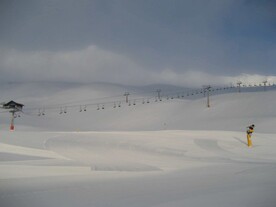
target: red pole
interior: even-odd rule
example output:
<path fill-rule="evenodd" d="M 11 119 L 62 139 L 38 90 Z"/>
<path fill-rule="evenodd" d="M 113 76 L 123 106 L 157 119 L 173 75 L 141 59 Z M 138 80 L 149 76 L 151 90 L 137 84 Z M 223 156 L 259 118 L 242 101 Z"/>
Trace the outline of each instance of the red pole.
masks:
<path fill-rule="evenodd" d="M 14 112 L 12 112 L 12 115 L 10 129 L 12 131 L 14 131 Z"/>

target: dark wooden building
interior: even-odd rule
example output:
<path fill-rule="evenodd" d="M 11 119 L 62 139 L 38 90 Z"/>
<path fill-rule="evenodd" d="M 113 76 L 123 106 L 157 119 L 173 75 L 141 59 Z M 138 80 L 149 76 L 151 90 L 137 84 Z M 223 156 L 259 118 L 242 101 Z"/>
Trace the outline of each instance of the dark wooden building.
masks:
<path fill-rule="evenodd" d="M 12 100 L 7 103 L 3 104 L 3 108 L 5 109 L 9 109 L 22 110 L 22 109 L 24 105 L 16 102 Z"/>

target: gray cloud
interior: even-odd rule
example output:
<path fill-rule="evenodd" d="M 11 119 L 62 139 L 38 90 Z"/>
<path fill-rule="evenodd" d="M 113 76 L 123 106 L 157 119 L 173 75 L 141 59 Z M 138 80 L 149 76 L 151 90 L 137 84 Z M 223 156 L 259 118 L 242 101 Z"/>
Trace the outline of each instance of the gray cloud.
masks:
<path fill-rule="evenodd" d="M 186 74 L 190 72 L 211 74 L 215 76 L 237 76 L 244 74 L 276 75 L 275 65 L 276 59 L 275 3 L 271 1 L 225 0 L 212 0 L 208 1 L 200 0 L 150 0 L 132 1 L 124 0 L 116 1 L 94 0 L 82 0 L 78 1 L 72 0 L 28 0 L 24 1 L 14 0 L 2 0 L 0 4 L 0 39 L 2 59 L 5 64 L 1 64 L 1 77 L 6 80 L 10 78 L 19 80 L 40 79 L 71 81 L 87 81 L 91 80 L 90 76 L 81 76 L 87 73 L 101 81 L 122 81 L 122 77 L 130 82 L 144 82 L 157 74 L 163 74 L 168 70 L 177 75 Z M 66 61 L 64 55 L 72 55 L 77 53 L 85 57 L 75 56 L 76 61 Z M 88 61 L 88 53 L 94 68 L 90 68 L 80 60 Z M 10 58 L 14 55 L 18 55 L 13 63 L 2 57 Z M 58 69 L 62 67 L 62 72 Z M 45 70 L 49 72 L 45 74 Z"/>
<path fill-rule="evenodd" d="M 172 68 L 162 67 L 159 71 L 149 70 L 145 69 L 133 60 L 121 54 L 111 52 L 92 45 L 84 49 L 71 51 L 35 51 L 24 52 L 13 49 L 11 50 L 4 49 L 0 50 L 0 67 L 3 68 L 1 74 L 0 81 L 6 81 L 6 79 L 13 81 L 24 81 L 28 82 L 35 81 L 48 81 L 79 82 L 87 83 L 96 82 L 103 82 L 118 83 L 130 85 L 145 85 L 162 83 L 183 86 L 191 86 L 198 87 L 204 84 L 234 84 L 239 80 L 249 83 L 259 83 L 266 79 L 272 82 L 276 82 L 276 76 L 267 76 L 243 74 L 237 76 L 217 75 L 211 75 L 205 72 L 201 72 L 198 70 L 189 70 L 181 72 L 175 72 Z"/>

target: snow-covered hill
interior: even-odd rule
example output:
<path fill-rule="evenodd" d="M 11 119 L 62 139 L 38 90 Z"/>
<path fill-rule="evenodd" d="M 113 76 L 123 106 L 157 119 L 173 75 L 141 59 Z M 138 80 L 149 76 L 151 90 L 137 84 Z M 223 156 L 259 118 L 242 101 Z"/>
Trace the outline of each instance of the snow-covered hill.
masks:
<path fill-rule="evenodd" d="M 246 126 L 253 123 L 257 126 L 256 130 L 265 133 L 276 132 L 275 126 L 276 122 L 276 112 L 273 105 L 276 101 L 276 90 L 238 93 L 233 89 L 224 94 L 216 95 L 219 92 L 213 92 L 210 100 L 211 108 L 206 107 L 206 98 L 201 94 L 195 95 L 196 99 L 189 99 L 189 97 L 169 99 L 164 94 L 162 101 L 155 102 L 156 90 L 159 86 L 145 87 L 130 87 L 111 84 L 97 83 L 88 85 L 70 84 L 20 84 L 2 87 L 1 92 L 7 101 L 11 99 L 25 104 L 24 108 L 24 113 L 21 117 L 16 119 L 16 129 L 21 130 L 33 128 L 53 131 L 89 131 L 120 130 L 167 130 L 171 129 L 206 130 L 244 131 Z M 0 122 L 2 130 L 9 129 L 10 115 L 6 113 L 1 113 L 1 118 Z M 180 88 L 167 87 L 163 86 L 163 93 L 171 94 L 175 91 L 181 91 Z M 131 94 L 129 97 L 131 106 L 125 102 L 123 94 L 128 90 Z M 45 109 L 45 116 L 38 116 L 38 112 Z M 60 114 L 60 110 L 66 109 L 67 114 Z M 190 91 L 183 87 L 182 91 Z M 147 98 L 151 98 L 149 103 L 147 103 Z M 82 111 L 86 106 L 86 112 Z M 145 98 L 143 105 L 142 98 Z M 80 114 L 80 108 L 83 108 Z"/>
<path fill-rule="evenodd" d="M 257 207 L 262 206 L 275 207 L 276 139 L 276 113 L 275 108 L 276 90 L 237 93 L 236 92 L 210 96 L 210 108 L 206 108 L 206 97 L 199 93 L 197 98 L 171 98 L 155 102 L 155 98 L 149 91 L 155 92 L 156 88 L 129 87 L 102 83 L 88 85 L 70 84 L 26 84 L 6 85 L 1 88 L 2 97 L 24 103 L 26 107 L 21 117 L 16 119 L 16 130 L 12 132 L 8 131 L 9 113 L 1 113 L 0 148 L 0 206 L 7 207 L 21 206 L 26 207 L 49 206 L 72 207 L 108 206 L 117 207 L 176 207 L 184 206 L 199 207 L 203 206 L 208 207 L 218 206 L 222 207 L 243 206 Z M 245 129 L 251 122 L 257 126 L 253 136 L 253 148 L 247 148 Z M 120 107 L 113 108 L 113 100 L 122 98 L 122 93 L 130 91 L 131 106 L 122 102 Z M 97 110 L 97 104 L 87 105 L 86 112 L 79 110 L 83 103 L 101 102 L 105 102 L 105 109 Z M 45 105 L 45 116 L 38 116 L 37 106 Z M 60 114 L 60 106 L 72 105 L 75 107 L 68 107 L 66 114 Z M 149 103 L 142 104 L 140 97 L 153 97 Z M 134 98 L 137 102 L 133 106 Z"/>

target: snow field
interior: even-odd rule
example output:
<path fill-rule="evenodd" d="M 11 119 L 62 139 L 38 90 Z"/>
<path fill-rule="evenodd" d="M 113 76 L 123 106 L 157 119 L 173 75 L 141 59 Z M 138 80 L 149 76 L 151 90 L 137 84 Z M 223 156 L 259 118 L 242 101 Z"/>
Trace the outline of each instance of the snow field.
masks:
<path fill-rule="evenodd" d="M 276 175 L 276 114 L 275 109 L 276 91 L 239 93 L 211 96 L 211 108 L 206 108 L 206 99 L 186 100 L 178 99 L 134 106 L 124 106 L 119 109 L 108 108 L 98 111 L 89 107 L 85 113 L 70 109 L 66 115 L 59 115 L 57 111 L 49 111 L 44 117 L 38 117 L 36 113 L 23 114 L 21 118 L 16 119 L 16 130 L 12 132 L 8 131 L 9 115 L 3 114 L 1 121 L 0 142 L 0 207 L 35 207 L 39 206 L 82 207 L 94 206 L 99 207 L 174 207 L 183 206 L 200 207 L 229 206 L 275 207 Z M 54 86 L 44 91 L 42 87 L 28 93 L 30 86 L 12 88 L 15 97 L 25 92 L 21 99 L 26 105 L 40 104 L 47 100 L 54 104 L 70 99 L 90 99 L 80 92 L 85 88 L 75 86 L 61 87 Z M 96 89 L 91 92 L 91 97 L 101 94 L 109 96 L 122 88 L 100 85 L 95 85 Z M 245 131 L 246 126 L 253 123 L 257 126 L 252 138 L 253 147 L 248 149 Z"/>

